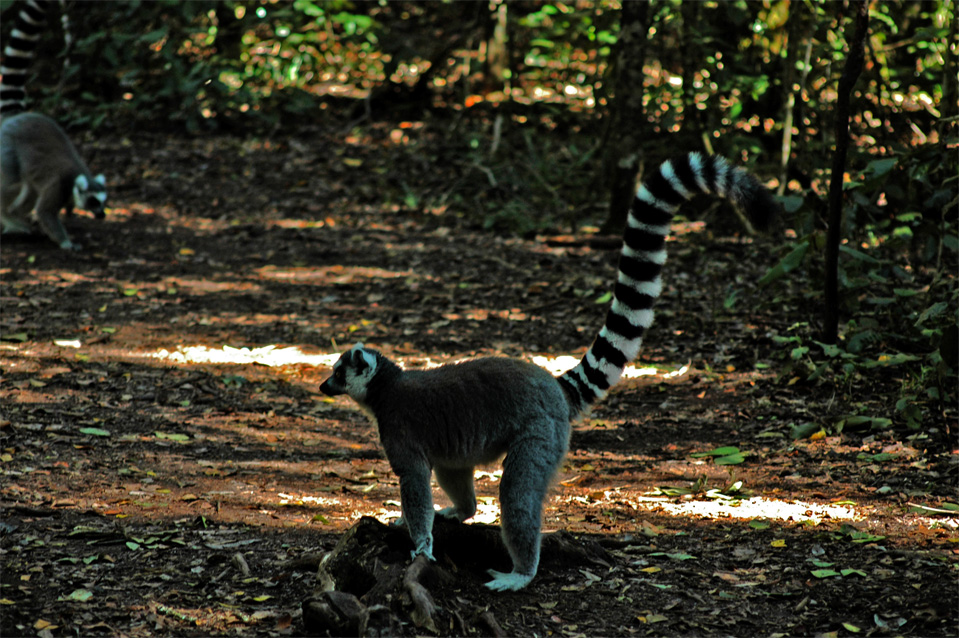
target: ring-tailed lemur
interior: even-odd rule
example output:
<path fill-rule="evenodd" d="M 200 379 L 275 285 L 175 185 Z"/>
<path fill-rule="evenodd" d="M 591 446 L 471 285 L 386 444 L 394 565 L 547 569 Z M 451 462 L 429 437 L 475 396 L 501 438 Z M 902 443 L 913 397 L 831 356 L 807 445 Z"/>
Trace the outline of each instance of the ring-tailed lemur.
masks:
<path fill-rule="evenodd" d="M 319 387 L 328 396 L 347 394 L 375 418 L 388 461 L 400 480 L 402 515 L 415 547 L 412 554 L 432 557 L 433 502 L 430 483 L 431 469 L 454 505 L 438 513 L 462 521 L 475 514 L 474 466 L 491 463 L 505 454 L 500 496 L 503 539 L 513 561 L 512 573 L 490 572 L 494 579 L 485 585 L 494 591 L 519 590 L 532 580 L 538 568 L 542 503 L 567 450 L 571 423 L 618 381 L 627 363 L 638 356 L 644 332 L 653 322 L 653 305 L 661 290 L 660 273 L 666 258 L 665 242 L 673 215 L 681 202 L 700 192 L 717 195 L 742 208 L 758 226 L 765 227 L 779 208 L 769 192 L 751 175 L 720 158 L 692 153 L 661 165 L 639 188 L 628 216 L 613 301 L 602 330 L 578 365 L 558 377 L 530 363 L 506 358 L 487 357 L 422 371 L 405 371 L 379 352 L 357 344 L 334 363 L 332 376 Z"/>
<path fill-rule="evenodd" d="M 60 219 L 60 211 L 64 208 L 69 215 L 75 207 L 90 211 L 99 219 L 105 217 L 106 190 L 104 175 L 93 175 L 61 128 L 49 117 L 35 113 L 25 113 L 25 84 L 28 69 L 35 55 L 35 49 L 47 23 L 47 13 L 55 3 L 48 0 L 28 0 L 20 10 L 8 43 L 4 49 L 0 83 L 0 233 L 25 233 L 33 231 L 28 217 L 34 209 L 42 231 L 63 249 L 80 249 L 79 245 L 71 241 Z"/>

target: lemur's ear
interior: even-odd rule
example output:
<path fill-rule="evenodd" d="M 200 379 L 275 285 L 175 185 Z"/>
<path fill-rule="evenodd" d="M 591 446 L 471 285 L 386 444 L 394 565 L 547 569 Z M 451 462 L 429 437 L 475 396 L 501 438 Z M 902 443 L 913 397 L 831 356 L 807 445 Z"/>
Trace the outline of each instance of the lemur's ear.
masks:
<path fill-rule="evenodd" d="M 351 363 L 358 372 L 362 372 L 365 368 L 369 368 L 368 374 L 374 373 L 376 366 L 376 357 L 371 353 L 365 350 L 362 343 L 357 343 L 351 350 Z"/>

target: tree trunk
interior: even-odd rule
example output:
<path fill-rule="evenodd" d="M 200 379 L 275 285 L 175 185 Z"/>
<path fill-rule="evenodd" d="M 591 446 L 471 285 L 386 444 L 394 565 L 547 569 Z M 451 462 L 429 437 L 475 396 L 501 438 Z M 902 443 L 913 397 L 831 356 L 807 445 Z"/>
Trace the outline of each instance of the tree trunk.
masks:
<path fill-rule="evenodd" d="M 613 97 L 609 107 L 609 123 L 607 131 L 607 148 L 604 170 L 610 194 L 608 217 L 602 228 L 603 232 L 619 234 L 624 226 L 630 205 L 634 196 L 641 155 L 640 144 L 644 128 L 643 89 L 645 56 L 648 26 L 648 1 L 623 2 L 621 13 L 620 33 L 610 79 Z"/>
<path fill-rule="evenodd" d="M 843 192 L 843 180 L 849 141 L 850 100 L 853 88 L 862 70 L 864 57 L 864 44 L 868 29 L 868 5 L 866 1 L 860 0 L 855 3 L 855 32 L 849 41 L 849 51 L 844 69 L 838 83 L 835 126 L 836 149 L 833 160 L 828 198 L 828 228 L 825 252 L 825 303 L 822 336 L 822 342 L 829 344 L 836 343 L 838 336 L 839 313 L 838 276 L 838 260 L 841 237 Z"/>

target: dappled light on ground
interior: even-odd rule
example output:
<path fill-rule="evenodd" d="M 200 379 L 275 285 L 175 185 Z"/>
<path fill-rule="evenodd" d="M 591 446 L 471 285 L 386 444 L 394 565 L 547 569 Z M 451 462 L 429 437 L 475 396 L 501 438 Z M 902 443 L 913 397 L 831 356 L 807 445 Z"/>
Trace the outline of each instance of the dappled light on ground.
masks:
<path fill-rule="evenodd" d="M 193 363 L 252 364 L 271 366 L 302 364 L 317 366 L 332 366 L 339 357 L 340 353 L 326 354 L 306 354 L 298 347 L 292 346 L 288 347 L 266 346 L 253 348 L 225 346 L 218 348 L 198 345 L 196 346 L 179 346 L 173 351 L 162 349 L 148 355 L 154 358 L 168 360 L 175 363 Z"/>
<path fill-rule="evenodd" d="M 721 498 L 706 500 L 683 499 L 679 500 L 668 500 L 663 497 L 640 497 L 632 501 L 639 510 L 663 511 L 675 516 L 693 516 L 709 519 L 726 519 L 806 522 L 819 523 L 826 519 L 835 520 L 858 520 L 864 517 L 852 505 L 831 505 L 798 500 L 785 501 L 766 497 L 753 497 L 741 499 Z"/>
<path fill-rule="evenodd" d="M 332 366 L 342 353 L 318 354 L 307 354 L 296 346 L 282 347 L 274 345 L 250 348 L 225 345 L 219 348 L 201 345 L 179 346 L 172 351 L 163 348 L 147 356 L 180 364 L 195 363 L 209 363 L 277 366 L 302 364 L 314 366 Z M 558 355 L 556 356 L 534 356 L 530 358 L 534 363 L 556 375 L 561 374 L 578 364 L 580 358 L 570 355 Z M 682 366 L 666 373 L 656 367 L 642 367 L 630 365 L 624 369 L 623 378 L 660 375 L 666 378 L 674 378 L 688 372 L 688 366 Z M 428 357 L 416 360 L 418 366 L 426 368 L 438 367 L 443 364 Z M 79 348 L 79 341 L 59 344 Z"/>

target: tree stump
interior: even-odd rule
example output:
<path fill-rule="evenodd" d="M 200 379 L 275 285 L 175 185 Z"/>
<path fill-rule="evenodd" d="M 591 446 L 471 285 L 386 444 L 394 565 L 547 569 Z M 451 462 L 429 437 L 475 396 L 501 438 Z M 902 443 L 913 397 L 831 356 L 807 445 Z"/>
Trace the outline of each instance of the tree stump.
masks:
<path fill-rule="evenodd" d="M 363 517 L 345 533 L 335 548 L 322 558 L 317 574 L 317 587 L 313 596 L 303 602 L 303 617 L 306 630 L 319 635 L 344 636 L 384 636 L 413 635 L 424 630 L 439 635 L 504 635 L 486 603 L 493 597 L 509 594 L 494 594 L 481 586 L 487 581 L 486 570 L 491 568 L 507 572 L 511 570 L 511 561 L 500 538 L 500 528 L 481 524 L 465 524 L 436 517 L 433 530 L 435 563 L 421 556 L 411 561 L 412 544 L 405 527 L 385 525 L 370 517 Z M 597 543 L 578 540 L 563 531 L 543 536 L 539 580 L 545 567 L 596 564 L 609 565 L 608 555 Z"/>

